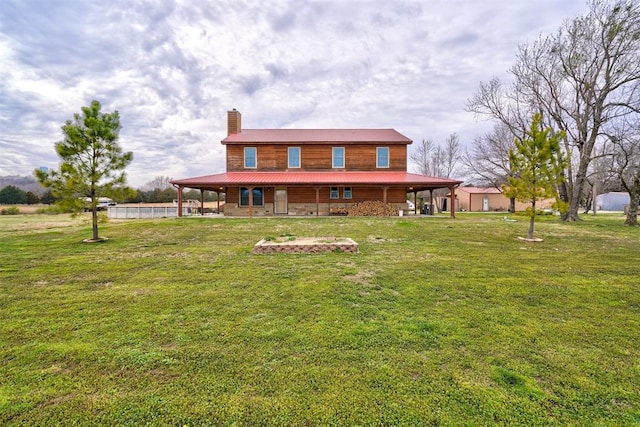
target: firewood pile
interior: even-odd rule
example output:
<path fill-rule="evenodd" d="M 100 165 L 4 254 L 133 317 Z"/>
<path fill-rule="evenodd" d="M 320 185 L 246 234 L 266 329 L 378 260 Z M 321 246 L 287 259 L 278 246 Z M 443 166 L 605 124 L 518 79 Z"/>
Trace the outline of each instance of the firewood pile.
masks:
<path fill-rule="evenodd" d="M 386 204 L 381 201 L 365 201 L 352 205 L 348 210 L 348 216 L 398 216 L 398 211 L 394 206 L 390 204 Z"/>

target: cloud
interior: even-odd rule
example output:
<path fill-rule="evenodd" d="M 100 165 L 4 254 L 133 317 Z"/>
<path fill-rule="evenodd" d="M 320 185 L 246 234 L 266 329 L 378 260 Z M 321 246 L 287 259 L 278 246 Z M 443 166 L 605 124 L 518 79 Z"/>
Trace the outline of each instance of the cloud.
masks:
<path fill-rule="evenodd" d="M 201 1 L 122 1 L 44 2 L 36 0 L 4 0 L 0 12 L 0 95 L 0 174 L 29 174 L 38 166 L 56 167 L 58 161 L 52 145 L 61 138 L 60 126 L 94 98 L 102 103 L 104 111 L 119 110 L 122 119 L 121 146 L 134 152 L 134 161 L 127 170 L 131 185 L 140 186 L 159 175 L 181 178 L 220 172 L 225 168 L 224 149 L 218 142 L 226 136 L 226 111 L 237 107 L 243 114 L 244 128 L 272 127 L 395 128 L 417 141 L 427 137 L 442 142 L 451 132 L 459 132 L 463 144 L 490 127 L 463 110 L 467 99 L 472 96 L 480 83 L 496 75 L 505 78 L 519 44 L 535 38 L 541 32 L 554 31 L 563 20 L 586 10 L 583 0 L 541 0 L 534 2 L 456 0 L 408 1 L 286 1 L 256 2 L 239 0 Z"/>

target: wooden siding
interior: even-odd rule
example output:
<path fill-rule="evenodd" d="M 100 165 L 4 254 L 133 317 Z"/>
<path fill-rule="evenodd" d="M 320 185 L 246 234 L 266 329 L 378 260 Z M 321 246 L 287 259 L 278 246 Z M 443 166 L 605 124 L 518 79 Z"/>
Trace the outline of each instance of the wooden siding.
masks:
<path fill-rule="evenodd" d="M 261 171 L 284 171 L 288 170 L 297 171 L 332 170 L 332 146 L 316 144 L 274 144 L 270 145 L 264 144 L 248 145 L 227 145 L 226 149 L 227 155 L 227 171 L 244 171 L 244 147 L 255 146 L 257 149 L 257 169 L 250 169 Z M 406 171 L 407 165 L 407 145 L 363 144 L 349 144 L 341 145 L 337 143 L 335 147 L 345 146 L 345 168 L 340 170 L 359 171 L 385 170 L 394 171 Z M 288 147 L 301 147 L 301 168 L 288 168 Z M 376 147 L 389 147 L 389 168 L 376 168 Z"/>
<path fill-rule="evenodd" d="M 230 187 L 226 189 L 225 199 L 225 203 L 236 203 L 236 205 L 239 201 L 239 188 L 237 187 Z"/>
<path fill-rule="evenodd" d="M 330 187 L 321 187 L 319 195 L 319 199 L 320 203 L 356 203 L 369 200 L 383 200 L 383 190 L 379 187 L 352 187 L 352 199 L 344 199 L 344 187 L 339 187 L 339 199 L 330 199 Z M 310 187 L 289 187 L 287 190 L 287 199 L 288 203 L 316 203 L 316 193 L 314 188 Z M 402 203 L 406 202 L 406 193 L 404 188 L 393 188 L 387 190 L 387 203 Z M 238 187 L 228 187 L 225 200 L 229 203 L 239 203 L 239 191 Z M 264 203 L 273 203 L 274 199 L 274 187 L 264 187 Z"/>

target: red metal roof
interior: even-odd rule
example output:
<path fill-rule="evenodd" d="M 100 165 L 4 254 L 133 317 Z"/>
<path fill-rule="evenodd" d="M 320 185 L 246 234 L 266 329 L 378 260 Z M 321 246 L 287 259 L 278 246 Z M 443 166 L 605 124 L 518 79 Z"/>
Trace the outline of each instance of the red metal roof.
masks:
<path fill-rule="evenodd" d="M 224 144 L 261 143 L 303 143 L 307 142 L 320 143 L 378 143 L 401 144 L 412 144 L 411 140 L 405 136 L 393 129 L 244 129 L 239 133 L 230 135 L 221 141 Z"/>
<path fill-rule="evenodd" d="M 247 172 L 230 172 L 171 181 L 175 185 L 192 188 L 209 188 L 248 185 L 263 185 L 267 186 L 280 185 L 320 185 L 351 186 L 382 185 L 423 188 L 441 188 L 461 184 L 461 181 L 415 174 L 398 171 L 353 171 L 285 172 L 278 172 L 251 171 Z"/>
<path fill-rule="evenodd" d="M 466 192 L 470 194 L 501 194 L 500 190 L 494 187 L 459 187 L 458 190 Z"/>

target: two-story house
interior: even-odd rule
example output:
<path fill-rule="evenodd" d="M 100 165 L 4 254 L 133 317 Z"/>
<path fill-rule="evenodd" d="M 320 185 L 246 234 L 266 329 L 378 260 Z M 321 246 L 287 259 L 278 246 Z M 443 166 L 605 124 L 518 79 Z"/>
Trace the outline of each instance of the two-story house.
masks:
<path fill-rule="evenodd" d="M 226 173 L 175 180 L 171 182 L 178 190 L 178 212 L 182 214 L 182 192 L 185 187 L 225 194 L 224 214 L 228 216 L 277 215 L 328 215 L 356 203 L 371 200 L 378 200 L 395 205 L 399 209 L 407 210 L 406 193 L 448 188 L 455 199 L 455 189 L 462 181 L 420 175 L 407 172 L 407 147 L 413 141 L 393 129 L 242 129 L 240 112 L 234 109 L 227 116 L 227 137 L 220 142 L 226 146 Z"/>

